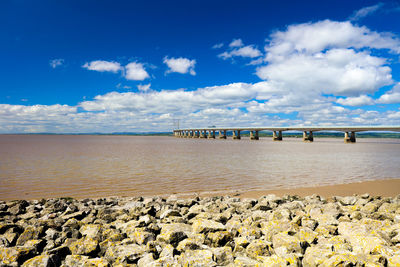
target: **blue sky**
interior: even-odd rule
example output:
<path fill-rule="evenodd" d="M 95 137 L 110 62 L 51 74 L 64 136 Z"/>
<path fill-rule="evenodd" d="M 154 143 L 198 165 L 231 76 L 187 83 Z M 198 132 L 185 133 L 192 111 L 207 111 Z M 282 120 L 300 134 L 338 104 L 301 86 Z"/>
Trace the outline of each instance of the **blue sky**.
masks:
<path fill-rule="evenodd" d="M 6 1 L 0 3 L 0 60 L 0 133 L 166 131 L 173 129 L 173 119 L 179 119 L 183 127 L 221 126 L 346 125 L 400 125 L 400 2 L 394 1 L 138 1 Z"/>

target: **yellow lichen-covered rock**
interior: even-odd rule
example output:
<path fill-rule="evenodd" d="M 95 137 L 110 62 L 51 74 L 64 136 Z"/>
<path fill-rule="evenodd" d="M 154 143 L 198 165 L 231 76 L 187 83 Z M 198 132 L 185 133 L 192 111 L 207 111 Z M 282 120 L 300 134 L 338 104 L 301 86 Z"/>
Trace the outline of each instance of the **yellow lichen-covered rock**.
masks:
<path fill-rule="evenodd" d="M 82 235 L 82 236 L 86 236 L 91 238 L 94 239 L 99 239 L 100 237 L 101 225 L 97 224 L 85 224 L 87 225 L 83 225 L 79 230 Z"/>
<path fill-rule="evenodd" d="M 35 267 L 39 266 L 44 267 L 50 267 L 57 266 L 56 256 L 54 255 L 41 255 L 34 257 L 26 261 L 22 264 L 22 267 Z"/>
<path fill-rule="evenodd" d="M 345 240 L 345 238 L 339 235 L 335 235 L 337 236 L 332 236 L 328 238 L 322 238 L 318 239 L 318 246 L 328 248 L 328 247 L 333 249 L 333 251 L 337 252 L 350 251 L 352 250 L 352 246 Z"/>
<path fill-rule="evenodd" d="M 32 255 L 32 248 L 30 247 L 0 247 L 0 263 L 7 264 L 11 264 L 15 262 L 22 262 L 30 256 Z"/>
<path fill-rule="evenodd" d="M 313 243 L 314 240 L 317 239 L 318 235 L 319 234 L 315 232 L 308 228 L 302 228 L 294 235 L 302 242 L 306 242 L 309 244 Z"/>
<path fill-rule="evenodd" d="M 258 261 L 262 262 L 262 266 L 277 267 L 286 266 L 288 265 L 286 259 L 276 255 L 271 255 L 273 256 L 258 256 L 257 259 Z"/>
<path fill-rule="evenodd" d="M 195 221 L 194 219 L 192 226 L 193 232 L 198 233 L 205 233 L 212 232 L 221 231 L 225 230 L 225 226 L 222 224 L 221 223 L 210 220 L 204 219 L 196 219 Z"/>
<path fill-rule="evenodd" d="M 251 242 L 246 248 L 246 253 L 248 257 L 255 259 L 257 259 L 258 256 L 269 256 L 271 252 L 270 251 L 272 250 L 271 245 L 272 247 L 272 243 L 267 241 L 258 239 Z"/>
<path fill-rule="evenodd" d="M 267 241 L 272 241 L 272 236 L 279 233 L 287 231 L 292 231 L 296 232 L 298 228 L 299 227 L 291 222 L 285 221 L 274 220 L 272 221 L 262 222 L 261 225 L 261 232 L 264 234 Z"/>
<path fill-rule="evenodd" d="M 155 240 L 155 235 L 152 233 L 145 230 L 147 229 L 143 228 L 137 228 L 132 231 L 131 230 L 127 231 L 127 236 L 133 239 L 138 245 L 147 244 L 147 242 Z"/>
<path fill-rule="evenodd" d="M 16 244 L 17 246 L 21 246 L 25 244 L 28 240 L 34 239 L 38 239 L 40 234 L 43 230 L 43 227 L 39 227 L 27 226 L 24 231 L 19 237 L 17 240 Z"/>
<path fill-rule="evenodd" d="M 72 254 L 79 255 L 90 255 L 95 253 L 98 249 L 98 241 L 89 237 L 85 237 L 80 239 L 73 242 L 68 246 Z"/>
<path fill-rule="evenodd" d="M 302 261 L 303 266 L 308 267 L 321 265 L 325 260 L 331 257 L 334 253 L 332 250 L 328 249 L 324 249 L 316 247 L 308 247 L 305 252 L 304 257 Z"/>
<path fill-rule="evenodd" d="M 91 267 L 106 267 L 110 266 L 109 262 L 106 259 L 102 258 L 91 258 L 86 260 L 84 266 Z"/>
<path fill-rule="evenodd" d="M 319 236 L 326 237 L 332 237 L 330 236 L 334 235 L 337 230 L 337 226 L 333 225 L 318 225 L 316 229 L 314 230 Z"/>
<path fill-rule="evenodd" d="M 161 233 L 156 237 L 158 241 L 176 245 L 182 240 L 186 238 L 187 236 L 191 234 L 192 227 L 189 225 L 181 223 L 172 223 L 174 224 L 169 224 L 163 225 L 161 229 Z"/>
<path fill-rule="evenodd" d="M 131 262 L 133 262 L 139 259 L 145 252 L 145 247 L 134 244 L 129 244 L 131 245 L 120 245 L 109 247 L 106 251 L 104 257 L 109 261 L 116 264 Z"/>
<path fill-rule="evenodd" d="M 187 238 L 180 242 L 179 243 L 176 249 L 181 252 L 188 250 L 194 250 L 199 249 L 202 245 L 202 243 L 196 240 L 191 238 Z"/>
<path fill-rule="evenodd" d="M 218 231 L 216 232 L 211 232 L 207 234 L 207 240 L 210 241 L 211 245 L 212 245 L 215 247 L 222 246 L 226 244 L 228 242 L 232 240 L 232 236 L 231 232 L 227 231 Z"/>
<path fill-rule="evenodd" d="M 234 266 L 248 267 L 261 266 L 261 262 L 258 261 L 247 257 L 241 256 L 237 257 L 236 258 L 234 261 Z"/>
<path fill-rule="evenodd" d="M 179 257 L 178 262 L 183 266 L 214 266 L 218 265 L 213 261 L 213 255 L 211 251 L 207 250 L 189 250 L 182 253 Z"/>
<path fill-rule="evenodd" d="M 322 266 L 327 266 L 325 267 L 334 266 L 354 266 L 358 263 L 358 259 L 359 259 L 355 253 L 350 252 L 344 253 L 345 252 L 337 254 L 332 255 L 329 259 L 325 259 L 322 263 Z"/>
<path fill-rule="evenodd" d="M 241 236 L 251 236 L 256 238 L 260 238 L 261 234 L 261 230 L 257 227 L 254 225 L 242 225 L 242 226 L 238 228 L 238 231 Z"/>
<path fill-rule="evenodd" d="M 388 267 L 396 267 L 400 266 L 400 254 L 396 254 L 398 255 L 394 255 L 387 258 L 388 263 Z"/>
<path fill-rule="evenodd" d="M 220 247 L 212 249 L 212 250 L 214 257 L 214 258 L 218 265 L 227 265 L 231 263 L 233 263 L 234 257 L 231 247 L 223 246 L 225 247 Z"/>
<path fill-rule="evenodd" d="M 292 252 L 301 252 L 302 248 L 301 247 L 300 241 L 297 237 L 289 235 L 287 232 L 283 232 L 273 236 L 272 241 L 274 249 L 277 248 L 281 247 L 285 247 L 289 253 Z"/>

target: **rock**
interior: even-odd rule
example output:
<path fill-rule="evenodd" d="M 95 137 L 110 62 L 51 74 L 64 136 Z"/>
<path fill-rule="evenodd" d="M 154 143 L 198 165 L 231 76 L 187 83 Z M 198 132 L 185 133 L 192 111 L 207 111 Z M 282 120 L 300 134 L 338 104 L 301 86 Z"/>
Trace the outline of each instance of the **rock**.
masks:
<path fill-rule="evenodd" d="M 256 266 L 260 266 L 260 262 L 258 261 L 247 257 L 239 256 L 240 257 L 236 257 L 236 259 L 234 261 L 234 266 L 252 267 Z"/>
<path fill-rule="evenodd" d="M 276 267 L 285 266 L 289 265 L 285 258 L 275 255 L 271 255 L 273 256 L 261 256 L 257 257 L 257 260 L 262 262 L 263 266 Z M 296 265 L 292 265 L 290 266 L 294 266 Z"/>
<path fill-rule="evenodd" d="M 98 240 L 100 240 L 101 236 L 100 237 L 101 230 L 101 226 L 97 224 L 86 224 L 88 225 L 83 225 L 79 230 L 79 232 L 83 235 L 81 236 L 87 237 Z"/>
<path fill-rule="evenodd" d="M 209 250 L 188 250 L 180 255 L 178 261 L 182 266 L 216 266 L 217 264 L 213 260 L 213 253 Z"/>
<path fill-rule="evenodd" d="M 19 264 L 21 264 L 28 259 L 34 256 L 34 249 L 30 247 L 9 247 L 11 248 L 0 247 L 0 263 L 7 264 L 12 264 L 16 262 Z"/>
<path fill-rule="evenodd" d="M 357 198 L 353 196 L 346 196 L 348 197 L 343 197 L 339 198 L 339 203 L 343 205 L 353 205 L 357 202 Z"/>
<path fill-rule="evenodd" d="M 212 246 L 217 247 L 223 246 L 230 241 L 233 240 L 231 232 L 227 231 L 218 231 L 216 232 L 210 232 L 207 234 L 207 238 Z"/>
<path fill-rule="evenodd" d="M 388 257 L 387 261 L 388 267 L 393 267 L 397 266 L 396 267 L 400 266 L 400 255 L 398 254 L 396 255 L 395 255 Z"/>
<path fill-rule="evenodd" d="M 127 232 L 127 236 L 133 239 L 136 243 L 140 245 L 147 244 L 147 242 L 155 240 L 155 236 L 153 233 L 149 232 L 144 228 L 136 228 L 132 233 L 132 229 L 129 229 Z"/>
<path fill-rule="evenodd" d="M 185 239 L 180 242 L 179 243 L 177 247 L 176 246 L 177 251 L 183 252 L 187 250 L 193 250 L 200 249 L 202 245 L 202 243 L 197 240 L 190 238 L 186 238 L 188 239 Z"/>
<path fill-rule="evenodd" d="M 192 226 L 194 232 L 197 233 L 205 233 L 212 232 L 221 231 L 225 230 L 225 226 L 222 224 L 221 223 L 210 220 L 202 219 L 196 219 L 198 220 L 194 220 Z"/>
<path fill-rule="evenodd" d="M 305 252 L 304 257 L 302 261 L 303 266 L 308 267 L 321 265 L 325 260 L 330 258 L 334 253 L 332 250 L 328 249 L 324 249 L 316 247 L 308 247 Z"/>
<path fill-rule="evenodd" d="M 59 266 L 59 260 L 56 255 L 41 255 L 34 257 L 26 261 L 22 264 L 22 267 L 38 267 L 36 266 L 45 267 L 54 267 Z"/>
<path fill-rule="evenodd" d="M 137 267 L 146 267 L 153 266 L 157 266 L 157 264 L 155 262 L 153 254 L 149 253 L 147 253 L 141 257 L 138 261 Z"/>
<path fill-rule="evenodd" d="M 110 262 L 114 265 L 115 264 L 121 264 L 123 263 L 128 264 L 137 263 L 137 262 L 142 256 L 145 252 L 145 247 L 134 244 L 130 244 L 128 245 L 122 245 L 110 246 L 106 251 L 104 257 Z"/>
<path fill-rule="evenodd" d="M 272 242 L 274 249 L 284 246 L 286 248 L 288 252 L 296 252 L 301 253 L 302 249 L 300 242 L 300 241 L 297 237 L 289 235 L 287 232 L 283 232 L 273 236 L 272 241 Z"/>
<path fill-rule="evenodd" d="M 258 256 L 267 256 L 271 255 L 270 251 L 272 250 L 272 243 L 264 240 L 253 240 L 246 248 L 246 253 L 248 257 L 255 259 L 257 259 Z"/>
<path fill-rule="evenodd" d="M 28 228 L 27 226 L 22 234 L 21 234 L 16 242 L 17 247 L 18 246 L 21 246 L 25 244 L 28 240 L 35 239 L 39 239 L 39 237 L 43 231 L 43 227 L 38 227 L 28 226 Z"/>
<path fill-rule="evenodd" d="M 232 264 L 234 260 L 234 256 L 231 247 L 223 246 L 225 247 L 220 247 L 212 249 L 212 252 L 214 256 L 214 261 L 219 265 L 225 265 Z"/>
<path fill-rule="evenodd" d="M 72 254 L 79 255 L 88 255 L 92 256 L 96 255 L 97 251 L 99 250 L 99 246 L 98 241 L 89 237 L 85 237 L 73 242 L 68 246 Z"/>
<path fill-rule="evenodd" d="M 157 237 L 157 240 L 171 244 L 172 244 L 176 246 L 179 242 L 187 237 L 187 236 L 191 234 L 192 227 L 189 225 L 181 223 L 175 223 L 171 224 L 167 224 L 162 227 L 161 232 Z"/>

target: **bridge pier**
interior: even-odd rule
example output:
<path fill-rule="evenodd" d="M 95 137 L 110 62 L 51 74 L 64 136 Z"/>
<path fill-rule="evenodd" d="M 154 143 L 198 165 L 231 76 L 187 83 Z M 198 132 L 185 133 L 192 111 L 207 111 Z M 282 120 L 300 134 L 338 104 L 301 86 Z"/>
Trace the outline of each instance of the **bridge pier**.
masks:
<path fill-rule="evenodd" d="M 273 131 L 273 141 L 282 141 L 282 131 L 277 131 Z M 278 132 L 278 134 L 276 133 Z"/>
<path fill-rule="evenodd" d="M 222 139 L 226 139 L 227 138 L 226 134 L 226 130 L 219 130 L 219 137 L 217 138 Z"/>
<path fill-rule="evenodd" d="M 200 138 L 207 138 L 206 130 L 200 130 Z"/>
<path fill-rule="evenodd" d="M 356 139 L 355 132 L 350 132 L 350 136 L 349 133 L 349 132 L 345 132 L 344 142 L 347 143 L 355 143 L 356 141 Z"/>
<path fill-rule="evenodd" d="M 259 140 L 259 131 L 250 131 L 250 140 Z"/>
<path fill-rule="evenodd" d="M 303 141 L 306 142 L 313 142 L 313 131 L 309 131 L 307 134 L 307 131 L 304 131 L 303 134 Z"/>
<path fill-rule="evenodd" d="M 215 139 L 215 130 L 209 130 L 208 139 Z"/>
<path fill-rule="evenodd" d="M 239 139 L 237 140 L 241 139 L 240 130 L 233 130 L 232 133 L 232 138 L 235 139 Z"/>

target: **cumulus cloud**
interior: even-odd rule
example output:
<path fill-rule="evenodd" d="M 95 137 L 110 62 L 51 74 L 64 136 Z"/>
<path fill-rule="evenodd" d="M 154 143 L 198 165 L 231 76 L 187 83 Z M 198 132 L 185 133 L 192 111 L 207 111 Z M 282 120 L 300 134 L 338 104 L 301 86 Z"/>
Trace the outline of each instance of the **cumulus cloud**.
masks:
<path fill-rule="evenodd" d="M 386 104 L 393 104 L 400 103 L 400 83 L 398 83 L 390 90 L 384 94 L 376 101 L 377 103 Z"/>
<path fill-rule="evenodd" d="M 240 48 L 231 50 L 232 51 L 226 51 L 218 55 L 222 58 L 225 59 L 227 59 L 236 56 L 252 58 L 254 58 L 258 57 L 262 55 L 261 51 L 256 48 L 256 47 L 252 45 L 248 45 Z"/>
<path fill-rule="evenodd" d="M 382 7 L 385 4 L 381 3 L 378 3 L 378 4 L 362 8 L 361 9 L 356 11 L 349 19 L 352 21 L 357 21 L 371 14 L 372 14 Z"/>
<path fill-rule="evenodd" d="M 145 92 L 149 90 L 151 86 L 151 83 L 147 84 L 143 84 L 145 85 L 139 84 L 137 87 L 140 92 L 141 91 Z"/>
<path fill-rule="evenodd" d="M 95 60 L 97 61 L 86 62 L 82 67 L 87 69 L 90 70 L 102 72 L 111 72 L 115 73 L 123 69 L 120 63 L 116 62 L 99 60 Z"/>
<path fill-rule="evenodd" d="M 146 79 L 150 77 L 146 70 L 145 69 L 143 63 L 133 62 L 128 64 L 125 67 L 125 78 L 129 80 L 136 80 L 141 81 Z"/>
<path fill-rule="evenodd" d="M 243 46 L 243 43 L 241 39 L 234 39 L 229 45 L 229 47 L 239 47 Z"/>
<path fill-rule="evenodd" d="M 339 104 L 347 106 L 359 106 L 372 105 L 374 104 L 374 100 L 370 97 L 366 95 L 360 95 L 362 96 L 355 97 L 339 98 L 336 102 Z"/>
<path fill-rule="evenodd" d="M 212 49 L 217 49 L 222 48 L 224 44 L 222 43 L 218 43 L 214 45 L 213 44 Z"/>
<path fill-rule="evenodd" d="M 138 85 L 138 92 L 111 92 L 87 99 L 76 106 L 56 105 L 47 106 L 43 105 L 28 106 L 0 104 L 0 132 L 38 132 L 42 131 L 63 132 L 162 131 L 172 130 L 174 118 L 181 118 L 181 127 L 198 127 L 210 125 L 225 126 L 307 125 L 400 124 L 400 110 L 377 111 L 372 105 L 367 112 L 361 108 L 355 109 L 349 107 L 377 104 L 389 104 L 400 103 L 400 85 L 396 85 L 376 99 L 371 97 L 394 83 L 387 53 L 400 54 L 400 42 L 397 37 L 388 33 L 374 32 L 365 27 L 357 26 L 349 22 L 338 22 L 327 20 L 320 22 L 292 25 L 281 31 L 276 31 L 269 36 L 264 47 L 265 56 L 253 50 L 257 46 L 245 46 L 241 41 L 227 48 L 227 57 L 242 57 L 251 58 L 257 75 L 262 81 L 254 83 L 233 83 L 204 87 L 191 90 L 150 90 L 151 83 Z M 86 66 L 116 73 L 121 70 L 127 79 L 143 80 L 149 77 L 143 63 L 133 62 L 124 67 L 117 63 L 113 72 L 111 68 L 101 68 L 90 62 Z M 195 60 L 165 57 L 164 62 L 169 67 L 167 72 L 194 73 Z"/>
<path fill-rule="evenodd" d="M 54 59 L 49 61 L 49 65 L 54 69 L 58 67 L 63 65 L 64 63 L 64 59 Z"/>
<path fill-rule="evenodd" d="M 181 57 L 177 58 L 171 58 L 165 57 L 163 62 L 168 66 L 168 70 L 165 72 L 168 73 L 175 72 L 183 74 L 189 73 L 192 75 L 196 75 L 196 72 L 194 71 L 195 63 L 196 65 L 196 60 L 189 60 L 191 59 Z"/>

